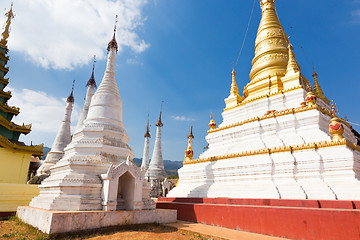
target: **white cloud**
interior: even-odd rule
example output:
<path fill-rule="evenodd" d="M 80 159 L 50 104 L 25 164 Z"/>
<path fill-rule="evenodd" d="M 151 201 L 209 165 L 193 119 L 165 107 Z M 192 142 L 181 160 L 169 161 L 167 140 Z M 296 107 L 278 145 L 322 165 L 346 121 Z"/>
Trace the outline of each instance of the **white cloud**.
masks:
<path fill-rule="evenodd" d="M 14 5 L 15 17 L 12 23 L 10 36 L 8 45 L 11 50 L 17 51 L 25 53 L 27 59 L 45 68 L 64 69 L 72 69 L 77 66 L 80 66 L 89 62 L 95 53 L 99 59 L 105 58 L 107 43 L 111 40 L 115 18 L 118 14 L 117 35 L 117 41 L 119 45 L 119 52 L 125 47 L 129 47 L 136 53 L 144 52 L 150 45 L 140 38 L 135 31 L 145 20 L 142 16 L 141 11 L 142 7 L 146 4 L 147 0 L 60 0 L 28 0 L 26 1 L 16 1 Z M 11 1 L 0 1 L 0 9 L 9 8 Z M 1 12 L 0 16 L 1 24 L 5 22 L 5 17 Z"/>
<path fill-rule="evenodd" d="M 46 146 L 51 146 L 52 143 L 59 128 L 60 124 L 63 119 L 65 111 L 65 106 L 66 98 L 58 99 L 44 92 L 27 89 L 22 89 L 20 90 L 7 87 L 6 90 L 10 90 L 13 94 L 8 103 L 9 106 L 15 106 L 20 108 L 20 114 L 12 119 L 13 122 L 20 125 L 23 123 L 28 124 L 32 123 L 32 132 L 26 136 L 25 140 L 29 139 L 33 140 L 37 143 L 45 142 Z M 76 125 L 80 110 L 77 105 L 74 104 L 72 116 L 72 131 Z"/>
<path fill-rule="evenodd" d="M 172 119 L 178 121 L 195 121 L 195 119 L 193 118 L 188 117 L 184 116 L 173 116 L 175 115 L 171 116 Z"/>

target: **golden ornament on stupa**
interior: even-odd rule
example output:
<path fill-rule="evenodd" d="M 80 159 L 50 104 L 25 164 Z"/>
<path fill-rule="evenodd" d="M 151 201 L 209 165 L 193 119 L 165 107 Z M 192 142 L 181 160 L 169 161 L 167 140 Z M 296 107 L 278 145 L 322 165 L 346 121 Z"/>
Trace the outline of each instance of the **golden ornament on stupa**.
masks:
<path fill-rule="evenodd" d="M 211 118 L 211 119 L 209 123 L 209 126 L 210 130 L 215 130 L 217 125 L 216 124 L 216 123 L 213 119 L 213 114 L 212 112 L 210 116 Z"/>
<path fill-rule="evenodd" d="M 332 118 L 330 123 L 329 125 L 329 129 L 330 135 L 331 133 L 333 137 L 332 140 L 340 140 L 344 138 L 342 135 L 344 133 L 344 129 L 343 125 L 338 117 L 333 117 L 335 118 Z"/>
<path fill-rule="evenodd" d="M 188 145 L 185 151 L 185 162 L 189 160 L 192 160 L 193 158 L 192 139 L 193 141 L 194 136 L 192 132 L 193 125 L 192 127 L 191 125 L 191 129 L 189 134 L 187 138 L 188 138 Z"/>
<path fill-rule="evenodd" d="M 317 97 L 315 96 L 313 92 L 308 92 L 307 94 L 307 98 L 306 96 L 305 100 L 309 107 L 315 106 L 316 104 Z"/>
<path fill-rule="evenodd" d="M 344 129 L 343 125 L 341 121 L 336 115 L 338 112 L 336 105 L 332 100 L 331 104 L 331 108 L 333 117 L 329 125 L 329 131 L 331 135 L 332 133 L 333 139 L 331 140 L 340 140 L 344 138 L 342 135 L 344 133 Z"/>

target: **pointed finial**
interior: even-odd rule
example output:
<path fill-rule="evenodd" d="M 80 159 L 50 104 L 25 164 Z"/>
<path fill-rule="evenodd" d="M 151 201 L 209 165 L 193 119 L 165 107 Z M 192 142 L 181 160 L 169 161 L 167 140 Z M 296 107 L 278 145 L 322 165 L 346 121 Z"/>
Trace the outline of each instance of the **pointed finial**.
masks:
<path fill-rule="evenodd" d="M 161 121 L 162 107 L 164 101 L 161 102 L 161 106 L 158 122 L 157 121 L 156 126 L 162 127 L 163 125 L 162 121 Z"/>
<path fill-rule="evenodd" d="M 114 37 L 116 32 L 116 27 L 118 20 L 118 15 L 116 15 L 116 17 L 114 27 Z"/>
<path fill-rule="evenodd" d="M 94 70 L 94 69 L 96 61 L 96 55 L 94 55 L 93 60 L 93 72 Z"/>
<path fill-rule="evenodd" d="M 317 81 L 318 74 L 317 74 L 315 70 L 315 66 L 313 66 L 313 72 L 312 76 L 315 78 L 313 79 Z"/>
<path fill-rule="evenodd" d="M 94 55 L 93 64 L 92 72 L 91 76 L 86 85 L 86 87 L 91 86 L 95 88 L 97 87 L 96 84 L 94 76 L 94 69 L 96 61 L 96 55 Z"/>
<path fill-rule="evenodd" d="M 68 98 L 67 97 L 67 102 L 75 103 L 74 102 L 73 92 L 75 81 L 76 80 L 73 80 L 72 89 L 70 94 Z"/>
<path fill-rule="evenodd" d="M 118 49 L 118 45 L 115 38 L 116 30 L 116 25 L 118 20 L 117 19 L 118 15 L 116 15 L 115 23 L 114 28 L 114 32 L 112 40 L 108 43 L 108 49 L 107 47 L 108 52 L 109 52 L 111 48 L 115 48 L 117 53 Z"/>
<path fill-rule="evenodd" d="M 3 45 L 1 46 L 6 47 L 8 36 L 9 38 L 10 29 L 11 19 L 13 19 L 15 15 L 14 14 L 12 9 L 13 7 L 13 2 L 12 1 L 11 6 L 10 10 L 4 15 L 7 17 L 6 23 L 3 29 L 4 29 L 3 33 L 2 34 L 2 39 L 0 41 L 0 45 Z"/>
<path fill-rule="evenodd" d="M 234 69 L 234 65 L 233 68 L 231 75 L 232 75 L 232 82 L 230 91 L 230 95 L 239 95 L 238 86 L 237 88 L 236 80 L 235 75 L 236 77 L 236 73 Z"/>
<path fill-rule="evenodd" d="M 267 10 L 269 8 L 274 9 L 275 7 L 274 2 L 275 4 L 275 0 L 259 0 L 260 4 L 260 6 L 262 10 L 263 11 Z"/>
<path fill-rule="evenodd" d="M 288 45 L 288 52 L 289 58 L 286 73 L 290 72 L 288 71 L 298 72 L 300 71 L 300 67 L 296 60 L 295 59 L 295 55 L 293 51 L 293 49 L 294 49 L 292 45 L 289 40 Z"/>
<path fill-rule="evenodd" d="M 194 137 L 192 130 L 193 130 L 193 125 L 191 125 L 191 129 L 189 135 L 186 137 L 189 139 L 193 139 Z"/>
<path fill-rule="evenodd" d="M 212 112 L 211 111 L 210 118 L 213 119 L 214 117 L 214 116 Z"/>
<path fill-rule="evenodd" d="M 325 96 L 320 85 L 318 81 L 318 75 L 315 70 L 315 67 L 313 67 L 313 72 L 312 76 L 314 77 L 314 93 L 318 98 L 322 99 L 325 103 L 325 104 L 329 105 L 330 104 L 330 100 Z"/>
<path fill-rule="evenodd" d="M 149 130 L 149 115 L 148 113 L 147 127 L 146 133 L 144 135 L 145 139 L 146 137 L 149 138 L 151 137 Z"/>

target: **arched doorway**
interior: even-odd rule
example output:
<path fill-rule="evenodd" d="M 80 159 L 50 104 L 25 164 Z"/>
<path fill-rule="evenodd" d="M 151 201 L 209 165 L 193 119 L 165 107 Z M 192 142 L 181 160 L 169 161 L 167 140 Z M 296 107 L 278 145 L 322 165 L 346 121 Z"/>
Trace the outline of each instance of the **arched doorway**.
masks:
<path fill-rule="evenodd" d="M 124 174 L 119 177 L 118 182 L 117 201 L 116 210 L 133 210 L 134 208 L 134 199 L 135 183 L 135 179 L 127 170 Z"/>

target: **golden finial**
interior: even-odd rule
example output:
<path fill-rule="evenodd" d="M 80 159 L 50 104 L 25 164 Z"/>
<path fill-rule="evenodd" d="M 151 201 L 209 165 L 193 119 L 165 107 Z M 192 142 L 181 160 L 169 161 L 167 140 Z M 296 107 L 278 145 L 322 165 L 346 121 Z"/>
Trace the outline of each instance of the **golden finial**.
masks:
<path fill-rule="evenodd" d="M 232 76 L 232 81 L 230 90 L 230 94 L 228 98 L 225 99 L 226 107 L 227 108 L 235 107 L 238 104 L 243 100 L 239 93 L 238 87 L 236 83 L 236 73 L 234 69 L 234 61 L 233 63 L 233 69 L 231 74 Z"/>
<path fill-rule="evenodd" d="M 275 0 L 259 0 L 260 4 L 260 6 L 262 10 L 263 11 L 268 10 L 266 9 L 270 8 L 274 9 L 276 7 L 274 6 Z"/>
<path fill-rule="evenodd" d="M 210 115 L 211 121 L 210 119 L 209 126 L 210 130 L 212 130 L 216 129 L 216 125 L 217 126 L 213 118 L 214 117 L 212 111 Z"/>
<path fill-rule="evenodd" d="M 325 96 L 319 83 L 318 82 L 318 75 L 315 70 L 315 67 L 313 67 L 313 75 L 312 75 L 314 79 L 314 93 L 318 98 L 322 99 L 325 103 L 325 104 L 329 105 L 330 104 L 330 100 Z"/>
<path fill-rule="evenodd" d="M 15 15 L 14 14 L 12 9 L 13 7 L 13 3 L 11 3 L 11 7 L 10 9 L 5 15 L 7 18 L 6 23 L 4 27 L 4 30 L 2 34 L 2 38 L 0 42 L 0 44 L 4 47 L 6 47 L 7 43 L 7 38 L 8 40 L 9 35 L 11 28 L 10 30 L 11 19 L 13 19 Z"/>
<path fill-rule="evenodd" d="M 236 82 L 236 77 L 235 79 L 236 73 L 234 69 L 234 62 L 233 64 L 233 69 L 231 74 L 232 76 L 232 82 L 230 91 L 230 95 L 235 95 L 235 96 L 239 94 L 238 88 Z"/>
<path fill-rule="evenodd" d="M 294 49 L 289 40 L 288 45 L 288 50 L 289 58 L 286 73 L 290 72 L 288 71 L 298 72 L 300 71 L 300 67 L 295 58 L 295 53 L 294 55 L 293 49 Z"/>

